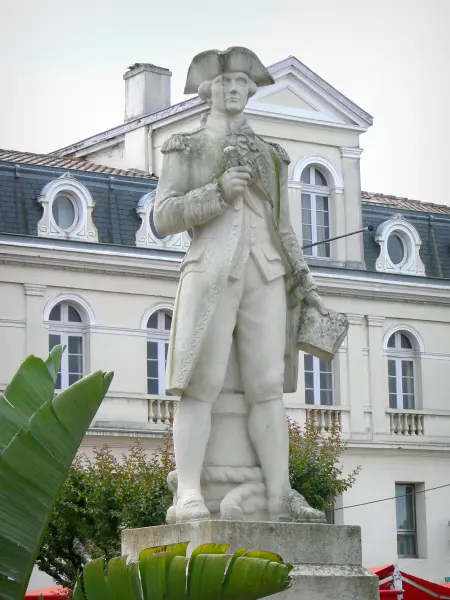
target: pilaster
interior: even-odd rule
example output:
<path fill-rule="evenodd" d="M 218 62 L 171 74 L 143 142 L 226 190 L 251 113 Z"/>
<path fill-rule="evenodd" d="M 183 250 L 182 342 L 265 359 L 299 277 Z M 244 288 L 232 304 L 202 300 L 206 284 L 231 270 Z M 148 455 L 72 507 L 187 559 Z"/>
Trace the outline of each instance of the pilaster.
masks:
<path fill-rule="evenodd" d="M 44 359 L 48 356 L 48 336 L 43 326 L 44 294 L 47 286 L 38 284 L 29 284 L 25 283 L 24 287 L 26 314 L 26 352 L 27 356 L 33 354 Z"/>
<path fill-rule="evenodd" d="M 367 315 L 368 334 L 370 359 L 369 364 L 369 394 L 372 411 L 373 436 L 386 433 L 386 427 L 385 408 L 388 396 L 388 385 L 385 361 L 383 354 L 383 340 L 385 317 L 379 316 Z"/>
<path fill-rule="evenodd" d="M 364 407 L 368 400 L 368 396 L 367 381 L 365 376 L 366 368 L 366 357 L 363 356 L 363 349 L 365 346 L 364 330 L 363 325 L 364 319 L 364 315 L 351 313 L 347 313 L 347 318 L 349 322 L 347 360 L 348 358 L 348 388 L 349 404 L 351 409 L 350 414 L 350 425 L 351 437 L 354 439 L 367 439 L 364 417 Z"/>
<path fill-rule="evenodd" d="M 360 157 L 362 150 L 356 147 L 342 147 L 340 148 L 345 190 L 345 218 L 346 222 L 345 229 L 347 233 L 362 229 L 361 186 L 360 169 Z M 360 268 L 364 263 L 363 235 L 354 235 L 345 238 L 347 259 L 347 266 L 352 267 Z"/>

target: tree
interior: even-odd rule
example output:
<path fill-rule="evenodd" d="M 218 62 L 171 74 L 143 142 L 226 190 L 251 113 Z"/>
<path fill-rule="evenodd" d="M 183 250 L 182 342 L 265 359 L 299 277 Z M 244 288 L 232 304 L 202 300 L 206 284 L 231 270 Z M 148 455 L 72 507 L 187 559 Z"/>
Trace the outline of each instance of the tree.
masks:
<path fill-rule="evenodd" d="M 167 473 L 175 468 L 171 444 L 171 436 L 167 434 L 160 448 L 149 459 L 143 446 L 137 440 L 130 448 L 127 454 L 122 456 L 122 462 L 116 459 L 107 445 L 94 450 L 93 459 L 80 454 L 74 461 L 58 497 L 51 520 L 38 555 L 36 563 L 39 569 L 47 573 L 59 584 L 73 589 L 77 574 L 90 559 L 104 556 L 107 560 L 120 555 L 120 533 L 122 529 L 164 524 L 166 511 L 172 500 L 172 495 L 166 483 Z"/>
<path fill-rule="evenodd" d="M 143 527 L 164 524 L 166 512 L 173 500 L 166 483 L 167 474 L 175 468 L 170 430 L 168 430 L 162 446 L 149 458 L 139 441 L 135 442 L 121 461 L 116 460 L 107 445 L 95 451 L 92 460 L 82 455 L 74 461 L 67 480 L 59 495 L 37 562 L 38 567 L 53 577 L 56 582 L 72 589 L 75 583 L 77 573 L 89 560 L 104 556 L 107 560 L 120 555 L 120 534 L 122 529 Z M 341 441 L 337 425 L 333 426 L 328 434 L 321 434 L 313 419 L 309 419 L 303 431 L 295 421 L 289 421 L 290 451 L 290 475 L 292 487 L 301 493 L 313 508 L 323 509 L 329 507 L 337 496 L 353 485 L 359 468 L 346 477 L 342 477 L 343 470 L 338 460 L 346 448 Z"/>
<path fill-rule="evenodd" d="M 303 495 L 307 502 L 314 508 L 321 510 L 329 508 L 338 496 L 348 489 L 352 487 L 360 470 L 359 466 L 345 477 L 342 476 L 343 468 L 339 461 L 340 456 L 344 453 L 347 444 L 341 440 L 338 423 L 334 421 L 328 433 L 321 433 L 311 412 L 307 418 L 305 428 L 302 430 L 298 423 L 289 419 L 290 457 L 289 461 L 290 481 L 292 487 Z"/>

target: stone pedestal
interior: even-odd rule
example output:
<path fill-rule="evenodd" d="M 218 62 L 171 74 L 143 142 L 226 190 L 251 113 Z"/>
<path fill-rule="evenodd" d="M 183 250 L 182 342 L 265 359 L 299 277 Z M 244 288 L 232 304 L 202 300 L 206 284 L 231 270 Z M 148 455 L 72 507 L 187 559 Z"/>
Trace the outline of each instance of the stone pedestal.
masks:
<path fill-rule="evenodd" d="M 290 589 L 278 595 L 281 600 L 295 599 L 308 600 L 379 600 L 378 579 L 361 566 L 361 539 L 360 528 L 356 526 L 323 525 L 273 522 L 216 521 L 200 521 L 179 524 L 128 530 L 122 531 L 122 555 L 128 555 L 129 560 L 137 560 L 140 551 L 145 548 L 160 545 L 185 541 L 191 542 L 188 550 L 206 542 L 226 543 L 230 544 L 229 553 L 241 547 L 252 549 L 265 549 L 279 554 L 285 562 L 293 562 L 294 568 L 291 573 L 295 584 Z"/>

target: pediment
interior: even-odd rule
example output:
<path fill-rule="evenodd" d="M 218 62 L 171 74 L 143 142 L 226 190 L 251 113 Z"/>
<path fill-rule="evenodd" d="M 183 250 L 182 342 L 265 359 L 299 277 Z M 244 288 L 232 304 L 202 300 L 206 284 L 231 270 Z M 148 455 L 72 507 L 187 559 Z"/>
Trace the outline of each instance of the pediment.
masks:
<path fill-rule="evenodd" d="M 314 107 L 294 91 L 288 87 L 285 87 L 280 89 L 258 99 L 258 102 L 271 105 L 281 106 L 287 108 L 317 111 Z"/>
<path fill-rule="evenodd" d="M 367 130 L 373 122 L 370 115 L 357 106 L 314 73 L 294 57 L 289 58 L 276 64 L 269 68 L 275 81 L 274 85 L 259 88 L 257 92 L 251 99 L 245 111 L 251 114 L 270 116 L 346 127 L 357 128 Z"/>

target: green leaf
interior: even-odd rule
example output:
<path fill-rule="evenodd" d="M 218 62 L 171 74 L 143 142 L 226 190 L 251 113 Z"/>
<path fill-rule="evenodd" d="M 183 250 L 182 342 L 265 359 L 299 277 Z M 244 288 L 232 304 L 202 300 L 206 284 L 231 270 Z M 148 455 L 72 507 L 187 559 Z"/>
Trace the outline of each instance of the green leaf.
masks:
<path fill-rule="evenodd" d="M 105 570 L 105 564 L 104 557 L 90 561 L 84 568 L 83 573 L 83 580 L 85 592 L 88 600 L 110 600 L 110 595 L 104 572 Z"/>
<path fill-rule="evenodd" d="M 27 428 L 31 417 L 44 403 L 52 398 L 54 393 L 54 383 L 44 361 L 31 355 L 22 364 L 5 390 L 0 396 L 0 455 L 13 438 L 22 427 Z"/>
<path fill-rule="evenodd" d="M 58 492 L 67 475 L 68 469 L 83 437 L 97 411 L 111 380 L 111 375 L 98 372 L 88 376 L 53 398 L 53 382 L 47 364 L 56 368 L 60 355 L 57 349 L 46 363 L 34 357 L 27 358 L 5 391 L 2 407 L 12 416 L 10 408 L 14 409 L 14 418 L 8 421 L 8 437 L 14 432 L 10 423 L 19 428 L 9 441 L 4 435 L 1 440 L 6 443 L 0 456 L 0 513 L 3 517 L 0 532 L 0 598 L 7 600 L 23 600 L 34 562 Z M 0 417 L 0 436 L 6 430 Z"/>
<path fill-rule="evenodd" d="M 129 585 L 126 561 L 126 556 L 121 556 L 123 557 L 114 558 L 109 561 L 108 566 L 107 584 L 110 591 L 111 597 L 112 600 L 133 600 L 133 596 Z"/>
<path fill-rule="evenodd" d="M 189 559 L 184 556 L 175 556 L 170 563 L 167 575 L 167 587 L 165 600 L 184 600 L 187 594 L 187 570 Z"/>
<path fill-rule="evenodd" d="M 143 596 L 145 600 L 163 600 L 166 594 L 167 582 L 167 575 L 171 561 L 175 558 L 174 554 L 167 552 L 156 552 L 145 556 L 139 560 L 139 568 L 141 577 Z"/>
<path fill-rule="evenodd" d="M 78 575 L 77 580 L 74 589 L 72 593 L 72 597 L 71 600 L 86 600 L 85 595 L 83 594 L 81 582 L 80 578 Z"/>
<path fill-rule="evenodd" d="M 141 585 L 139 573 L 139 567 L 138 563 L 130 563 L 127 567 L 127 572 L 128 584 L 130 591 L 133 600 L 143 600 L 142 590 Z"/>
<path fill-rule="evenodd" d="M 232 570 L 224 586 L 222 596 L 222 600 L 255 600 L 285 590 L 290 584 L 290 580 L 289 576 L 290 566 L 258 558 L 238 557 L 234 563 Z"/>
<path fill-rule="evenodd" d="M 174 555 L 182 556 L 186 556 L 187 548 L 190 542 L 180 542 L 182 543 L 177 543 L 143 549 L 139 555 L 139 561 L 152 554 L 156 553 L 169 552 Z"/>
<path fill-rule="evenodd" d="M 230 545 L 228 544 L 205 543 L 198 546 L 193 550 L 191 555 L 191 559 L 200 554 L 224 554 Z"/>
<path fill-rule="evenodd" d="M 198 546 L 193 550 L 190 557 L 190 561 L 188 567 L 188 591 L 192 577 L 192 571 L 194 567 L 196 557 L 206 554 L 221 555 L 225 553 L 229 546 L 229 544 L 206 543 Z M 231 557 L 227 556 L 227 560 Z M 188 593 L 189 596 L 189 590 Z"/>
<path fill-rule="evenodd" d="M 229 578 L 232 572 L 234 563 L 236 562 L 237 558 L 238 558 L 244 555 L 248 550 L 247 548 L 241 548 L 236 550 L 232 556 L 226 572 L 223 584 L 224 587 L 226 587 Z"/>
<path fill-rule="evenodd" d="M 250 558 L 262 558 L 274 562 L 283 563 L 282 557 L 275 553 L 263 550 L 248 550 L 241 555 Z"/>
<path fill-rule="evenodd" d="M 215 600 L 220 597 L 226 568 L 231 559 L 231 555 L 221 554 L 200 554 L 190 560 L 188 588 L 188 596 L 190 600 Z"/>
<path fill-rule="evenodd" d="M 61 363 L 62 355 L 65 349 L 62 345 L 56 345 L 51 349 L 48 359 L 44 362 L 51 376 L 54 383 L 55 383 L 57 378 Z"/>

